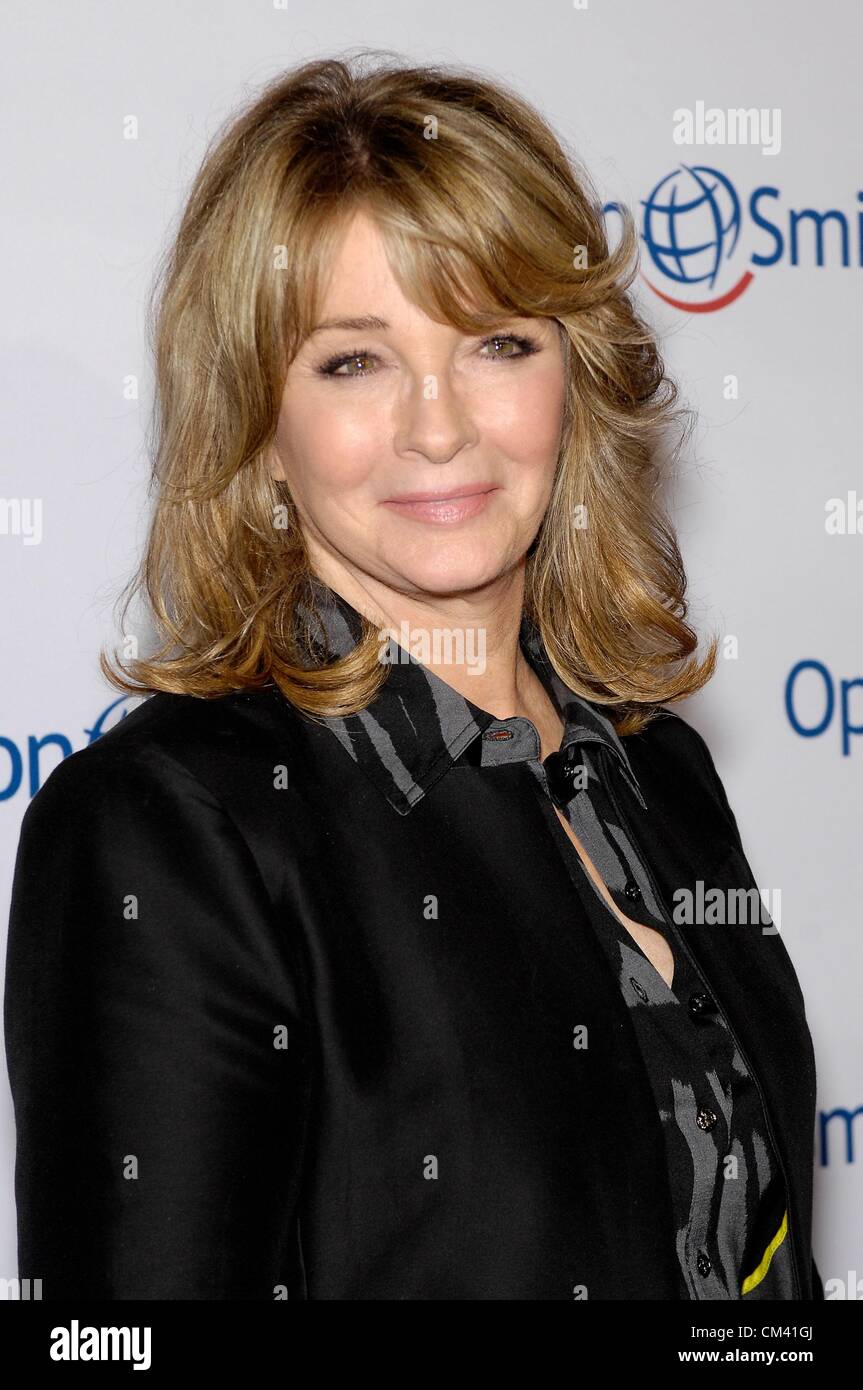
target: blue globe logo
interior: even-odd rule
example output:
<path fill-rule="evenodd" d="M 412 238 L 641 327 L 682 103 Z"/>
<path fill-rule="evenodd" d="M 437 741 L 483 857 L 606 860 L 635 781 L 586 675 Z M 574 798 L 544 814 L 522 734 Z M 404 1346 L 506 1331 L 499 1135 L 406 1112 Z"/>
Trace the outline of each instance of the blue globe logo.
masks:
<path fill-rule="evenodd" d="M 741 224 L 740 202 L 732 183 L 718 170 L 704 166 L 681 165 L 658 183 L 642 205 L 644 210 L 642 234 L 653 263 L 666 278 L 676 283 L 713 289 L 722 266 L 732 255 L 739 239 Z M 723 297 L 723 304 L 736 297 L 752 277 L 748 272 L 732 293 Z M 693 309 L 721 307 L 719 302 L 704 305 L 679 305 Z"/>

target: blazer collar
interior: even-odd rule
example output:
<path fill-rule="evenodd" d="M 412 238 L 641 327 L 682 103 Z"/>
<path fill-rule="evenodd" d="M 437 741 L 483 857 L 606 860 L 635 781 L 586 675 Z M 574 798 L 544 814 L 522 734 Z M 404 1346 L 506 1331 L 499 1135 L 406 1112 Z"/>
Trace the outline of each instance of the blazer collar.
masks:
<path fill-rule="evenodd" d="M 390 667 L 385 686 L 369 707 L 347 717 L 314 717 L 337 737 L 353 759 L 401 814 L 407 814 L 475 741 L 496 724 L 503 731 L 511 721 L 499 720 L 455 690 L 390 637 L 384 651 Z M 557 706 L 565 725 L 560 753 L 574 744 L 601 746 L 612 752 L 618 768 L 643 809 L 647 806 L 628 757 L 610 720 L 593 704 L 571 690 L 552 668 L 536 626 L 525 616 L 519 629 L 522 648 Z M 358 644 L 362 634 L 362 615 L 317 576 L 309 576 L 313 605 L 297 604 L 315 646 L 325 662 L 345 656 Z"/>

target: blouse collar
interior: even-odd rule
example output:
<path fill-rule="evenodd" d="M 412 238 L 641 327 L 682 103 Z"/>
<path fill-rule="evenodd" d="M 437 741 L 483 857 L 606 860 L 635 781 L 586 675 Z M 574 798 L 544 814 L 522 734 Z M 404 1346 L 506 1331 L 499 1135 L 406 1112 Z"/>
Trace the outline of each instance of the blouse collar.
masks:
<path fill-rule="evenodd" d="M 335 735 L 349 754 L 400 814 L 407 814 L 478 738 L 480 766 L 509 761 L 507 744 L 524 749 L 524 733 L 532 730 L 538 757 L 540 741 L 530 721 L 517 717 L 500 721 L 459 693 L 390 637 L 381 657 L 391 666 L 384 687 L 372 704 L 357 713 L 343 717 L 314 717 Z M 598 706 L 575 693 L 563 682 L 550 663 L 536 626 L 524 615 L 518 640 L 557 708 L 565 725 L 559 752 L 563 755 L 571 745 L 598 745 L 608 749 L 627 784 L 643 808 L 647 809 L 643 794 L 617 732 Z M 309 626 L 310 636 L 326 662 L 349 654 L 362 636 L 362 616 L 350 603 L 316 576 L 309 577 L 315 606 L 298 605 Z M 513 731 L 521 733 L 521 739 L 512 740 Z M 477 760 L 476 745 L 470 760 Z"/>

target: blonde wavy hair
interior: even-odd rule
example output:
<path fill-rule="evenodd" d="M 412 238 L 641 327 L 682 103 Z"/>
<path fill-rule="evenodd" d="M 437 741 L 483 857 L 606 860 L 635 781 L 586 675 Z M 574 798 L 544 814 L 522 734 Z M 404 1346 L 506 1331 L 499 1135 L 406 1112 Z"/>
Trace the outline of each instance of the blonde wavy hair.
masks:
<path fill-rule="evenodd" d="M 148 322 L 155 365 L 151 492 L 156 494 L 143 558 L 126 590 L 121 625 L 134 595 L 142 594 L 158 633 L 155 653 L 111 666 L 103 650 L 99 665 L 111 685 L 132 695 L 171 691 L 205 698 L 276 683 L 288 700 L 312 716 L 346 715 L 370 705 L 387 677 L 375 626 L 364 617 L 363 639 L 345 659 L 310 665 L 309 626 L 297 622 L 299 601 L 314 608 L 308 556 L 288 483 L 274 478 L 267 464 L 288 366 L 316 321 L 327 270 L 345 224 L 360 208 L 374 217 L 402 292 L 432 317 L 474 336 L 509 315 L 556 319 L 565 342 L 568 378 L 560 452 L 549 508 L 525 560 L 525 612 L 537 625 L 552 664 L 572 690 L 605 707 L 620 734 L 636 733 L 656 715 L 659 703 L 690 696 L 714 674 L 717 637 L 701 662 L 686 618 L 685 575 L 675 535 L 657 497 L 667 467 L 659 461 L 668 426 L 684 417 L 654 339 L 626 293 L 637 271 L 638 233 L 626 208 L 618 246 L 610 251 L 601 206 L 587 175 L 530 105 L 506 88 L 462 67 L 414 66 L 366 49 L 355 57 L 307 62 L 279 77 L 213 138 L 156 279 Z"/>

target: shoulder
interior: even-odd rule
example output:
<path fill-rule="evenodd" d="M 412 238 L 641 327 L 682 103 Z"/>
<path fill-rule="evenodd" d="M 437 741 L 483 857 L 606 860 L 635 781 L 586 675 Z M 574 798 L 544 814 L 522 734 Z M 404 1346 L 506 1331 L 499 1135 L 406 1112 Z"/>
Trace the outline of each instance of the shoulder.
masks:
<path fill-rule="evenodd" d="M 660 706 L 652 714 L 648 723 L 637 733 L 625 737 L 622 741 L 628 754 L 644 757 L 671 759 L 694 770 L 707 775 L 711 780 L 716 774 L 715 765 L 707 743 L 701 734 L 676 711 L 666 706 Z"/>
<path fill-rule="evenodd" d="M 73 816 L 92 821 L 97 814 L 116 813 L 128 804 L 142 814 L 153 804 L 193 797 L 199 806 L 220 807 L 224 799 L 234 800 L 256 762 L 267 765 L 276 746 L 284 750 L 289 742 L 294 710 L 282 699 L 278 719 L 282 740 L 273 737 L 276 714 L 272 689 L 256 692 L 234 692 L 212 699 L 162 693 L 150 696 L 89 745 L 68 755 L 53 770 L 31 800 L 24 817 L 22 831 L 37 822 L 50 831 L 54 826 L 68 834 Z"/>
<path fill-rule="evenodd" d="M 675 808 L 676 814 L 703 816 L 709 809 L 712 819 L 718 818 L 730 832 L 733 840 L 740 838 L 737 822 L 708 743 L 699 731 L 676 711 L 666 706 L 659 706 L 645 726 L 637 733 L 623 737 L 621 741 L 637 778 L 644 789 L 649 802 Z"/>

